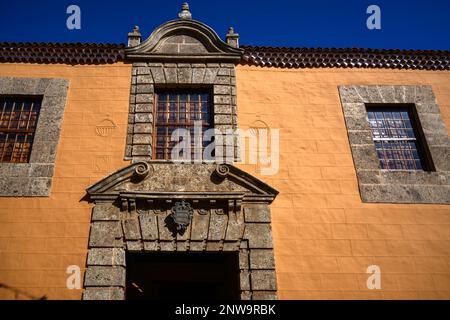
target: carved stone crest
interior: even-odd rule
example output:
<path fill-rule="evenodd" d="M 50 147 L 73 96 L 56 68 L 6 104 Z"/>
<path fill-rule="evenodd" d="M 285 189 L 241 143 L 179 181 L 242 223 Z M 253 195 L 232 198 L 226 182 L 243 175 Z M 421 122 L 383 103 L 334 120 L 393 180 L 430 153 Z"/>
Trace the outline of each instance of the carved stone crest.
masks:
<path fill-rule="evenodd" d="M 186 230 L 187 226 L 189 225 L 193 215 L 193 210 L 190 204 L 190 203 L 187 202 L 183 200 L 175 203 L 176 204 L 172 207 L 171 212 L 172 212 L 171 217 L 176 225 L 177 229 L 177 231 L 182 231 Z"/>

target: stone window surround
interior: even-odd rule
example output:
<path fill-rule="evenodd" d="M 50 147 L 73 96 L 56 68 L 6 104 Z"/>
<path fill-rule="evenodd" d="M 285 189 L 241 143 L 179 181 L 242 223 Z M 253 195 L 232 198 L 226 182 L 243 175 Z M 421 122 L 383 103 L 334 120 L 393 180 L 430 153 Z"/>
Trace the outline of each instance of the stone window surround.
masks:
<path fill-rule="evenodd" d="M 154 160 L 152 155 L 154 98 L 155 89 L 175 88 L 200 89 L 211 88 L 213 124 L 214 128 L 220 130 L 223 134 L 228 129 L 237 129 L 235 65 L 231 63 L 152 63 L 137 62 L 133 63 L 127 138 L 125 154 L 125 160 L 140 161 L 171 161 L 169 160 Z M 233 145 L 235 158 L 238 158 L 238 140 L 235 136 Z M 226 152 L 226 141 L 223 141 L 224 153 Z"/>
<path fill-rule="evenodd" d="M 450 143 L 447 130 L 442 118 L 431 86 L 427 85 L 347 85 L 338 86 L 351 149 L 356 170 L 362 202 L 389 203 L 417 203 L 450 204 Z M 413 104 L 419 121 L 418 127 L 422 129 L 423 135 L 436 171 L 397 171 L 381 170 L 367 117 L 366 104 L 374 104 L 388 107 L 394 104 Z"/>
<path fill-rule="evenodd" d="M 69 83 L 67 79 L 40 78 L 0 77 L 0 95 L 18 96 L 22 95 L 27 96 L 41 96 L 43 97 L 31 151 L 30 159 L 28 163 L 0 163 L 0 175 L 2 178 L 0 182 L 0 196 L 7 197 L 19 197 L 50 196 L 57 147 L 60 135 L 61 128 Z"/>

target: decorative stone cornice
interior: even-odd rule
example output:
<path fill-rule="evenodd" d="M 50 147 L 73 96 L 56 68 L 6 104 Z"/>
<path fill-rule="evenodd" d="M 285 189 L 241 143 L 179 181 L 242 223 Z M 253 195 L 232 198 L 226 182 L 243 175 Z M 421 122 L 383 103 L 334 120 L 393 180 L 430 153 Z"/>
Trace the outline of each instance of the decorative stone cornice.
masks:
<path fill-rule="evenodd" d="M 227 178 L 238 183 L 243 185 L 250 190 L 256 195 L 264 195 L 269 197 L 273 197 L 272 201 L 279 192 L 262 181 L 230 164 L 218 164 L 215 173 L 219 176 L 223 178 Z"/>
<path fill-rule="evenodd" d="M 146 162 L 137 162 L 133 164 L 124 168 L 120 169 L 114 173 L 107 177 L 94 184 L 86 189 L 87 193 L 94 199 L 98 196 L 101 198 L 113 198 L 117 196 L 115 192 L 111 193 L 112 188 L 117 185 L 124 181 L 134 178 L 138 180 L 141 180 L 147 176 L 150 171 L 150 165 Z"/>
<path fill-rule="evenodd" d="M 163 164 L 159 163 L 137 162 L 119 170 L 88 188 L 87 192 L 92 200 L 113 200 L 119 198 L 124 201 L 140 199 L 149 202 L 156 200 L 163 200 L 182 199 L 211 201 L 216 200 L 232 201 L 238 203 L 242 201 L 271 203 L 279 192 L 251 175 L 229 164 L 221 164 L 216 166 L 210 165 Z M 177 183 L 170 182 L 181 178 L 183 191 Z M 196 176 L 196 181 L 183 179 L 191 176 Z M 160 187 L 160 181 L 164 181 L 164 188 Z M 199 185 L 204 186 L 199 189 Z"/>

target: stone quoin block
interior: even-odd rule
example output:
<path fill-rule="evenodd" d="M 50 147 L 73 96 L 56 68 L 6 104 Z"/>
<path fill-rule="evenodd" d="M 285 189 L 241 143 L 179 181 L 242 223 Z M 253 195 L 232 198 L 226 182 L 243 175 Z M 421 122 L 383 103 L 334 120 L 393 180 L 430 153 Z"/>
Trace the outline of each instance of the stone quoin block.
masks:
<path fill-rule="evenodd" d="M 89 241 L 89 247 L 117 247 L 121 242 L 122 233 L 119 222 L 113 221 L 96 221 L 91 223 L 91 227 Z"/>
<path fill-rule="evenodd" d="M 275 268 L 275 264 L 274 259 L 273 250 L 269 249 L 254 249 L 250 251 L 250 269 L 273 269 Z"/>
<path fill-rule="evenodd" d="M 124 249 L 120 248 L 91 248 L 88 252 L 87 265 L 111 266 L 125 266 L 125 253 Z"/>
<path fill-rule="evenodd" d="M 244 238 L 249 240 L 249 248 L 273 248 L 272 239 L 271 225 L 266 223 L 250 223 L 245 225 Z"/>
<path fill-rule="evenodd" d="M 84 290 L 83 295 L 83 300 L 124 300 L 125 298 L 124 289 L 120 287 L 113 287 L 101 288 L 93 287 L 89 287 Z"/>
<path fill-rule="evenodd" d="M 252 290 L 260 290 L 267 291 L 271 290 L 275 291 L 277 289 L 276 284 L 276 279 L 275 270 L 253 270 L 251 273 L 251 284 Z"/>
<path fill-rule="evenodd" d="M 85 286 L 88 287 L 115 286 L 119 286 L 123 287 L 125 284 L 125 268 L 121 266 L 90 266 L 86 269 L 85 280 Z"/>

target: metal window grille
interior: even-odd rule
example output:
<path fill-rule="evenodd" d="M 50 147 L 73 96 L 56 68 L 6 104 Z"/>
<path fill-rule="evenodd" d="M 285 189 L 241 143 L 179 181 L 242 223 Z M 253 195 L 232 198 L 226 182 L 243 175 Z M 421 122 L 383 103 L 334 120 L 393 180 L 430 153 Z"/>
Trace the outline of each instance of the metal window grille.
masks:
<path fill-rule="evenodd" d="M 41 106 L 42 98 L 38 97 L 0 97 L 0 162 L 19 163 L 28 163 L 30 155 L 38 118 Z"/>
<path fill-rule="evenodd" d="M 416 136 L 416 129 L 412 120 L 413 118 L 411 112 L 408 108 L 393 108 L 368 108 L 367 113 L 377 154 L 380 161 L 381 168 L 389 170 L 423 170 L 423 166 L 421 156 L 419 150 L 419 142 Z"/>
<path fill-rule="evenodd" d="M 204 149 L 210 142 L 201 140 L 200 144 L 194 142 L 194 127 L 195 123 L 201 123 L 201 130 L 202 136 L 207 129 L 212 128 L 211 111 L 211 99 L 210 94 L 203 92 L 188 92 L 168 91 L 166 92 L 159 92 L 155 97 L 156 101 L 155 106 L 156 110 L 155 115 L 155 131 L 153 147 L 154 159 L 171 159 L 172 148 L 181 141 L 183 137 L 176 141 L 172 141 L 171 137 L 174 130 L 182 128 L 190 131 L 191 159 L 194 159 L 195 151 L 203 153 Z M 187 155 L 180 154 L 182 157 Z"/>

